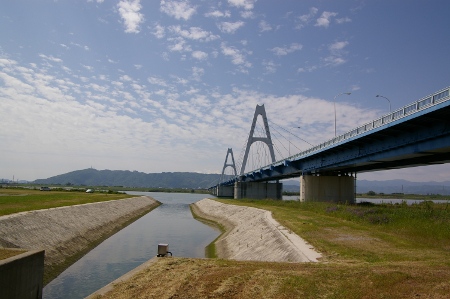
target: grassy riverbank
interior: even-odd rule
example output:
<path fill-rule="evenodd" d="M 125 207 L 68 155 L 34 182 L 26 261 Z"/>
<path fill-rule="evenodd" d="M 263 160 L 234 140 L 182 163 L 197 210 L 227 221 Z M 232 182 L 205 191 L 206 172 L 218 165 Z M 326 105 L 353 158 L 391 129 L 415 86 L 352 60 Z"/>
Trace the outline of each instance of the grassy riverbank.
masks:
<path fill-rule="evenodd" d="M 284 263 L 241 262 L 216 259 L 184 259 L 174 258 L 160 259 L 150 268 L 145 270 L 130 280 L 118 285 L 113 292 L 102 298 L 145 298 L 149 296 L 165 298 L 311 298 L 447 298 L 450 291 L 450 206 L 446 204 L 433 204 L 429 202 L 411 206 L 403 205 L 341 205 L 329 203 L 301 203 L 293 201 L 245 200 L 220 200 L 226 203 L 256 207 L 272 211 L 276 220 L 305 239 L 323 254 L 322 262 L 297 264 Z"/>
<path fill-rule="evenodd" d="M 41 191 L 32 189 L 14 188 L 0 188 L 0 216 L 7 215 L 20 212 L 51 208 L 89 203 L 128 198 L 133 197 L 132 195 L 103 192 L 87 193 L 83 191 Z"/>

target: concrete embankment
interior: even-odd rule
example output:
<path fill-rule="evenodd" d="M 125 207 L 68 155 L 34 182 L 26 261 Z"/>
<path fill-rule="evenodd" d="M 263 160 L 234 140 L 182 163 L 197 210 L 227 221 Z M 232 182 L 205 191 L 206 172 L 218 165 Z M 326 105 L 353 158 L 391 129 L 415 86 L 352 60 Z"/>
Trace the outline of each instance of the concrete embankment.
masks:
<path fill-rule="evenodd" d="M 310 245 L 298 236 L 285 228 L 272 218 L 271 212 L 255 208 L 225 204 L 209 199 L 203 199 L 191 205 L 193 213 L 199 217 L 223 225 L 226 231 L 215 241 L 217 257 L 228 259 L 254 261 L 287 262 L 317 262 L 321 255 Z M 85 299 L 102 298 L 105 294 L 106 298 L 115 298 L 114 286 L 118 284 L 125 285 L 125 289 L 129 290 L 137 287 L 136 280 L 145 275 L 144 271 L 148 271 L 159 258 L 153 258 L 146 263 L 133 270 L 89 296 Z M 151 289 L 146 294 L 151 297 Z"/>
<path fill-rule="evenodd" d="M 226 232 L 215 241 L 217 257 L 238 260 L 267 261 L 282 262 L 317 262 L 322 255 L 315 251 L 313 247 L 297 235 L 289 231 L 272 218 L 271 212 L 261 209 L 225 204 L 209 199 L 204 199 L 193 204 L 192 206 L 194 213 L 203 218 L 219 223 L 226 227 Z"/>
<path fill-rule="evenodd" d="M 0 246 L 5 247 L 31 249 L 45 249 L 45 267 L 46 277 L 50 271 L 60 272 L 69 265 L 99 242 L 123 227 L 131 221 L 143 215 L 161 204 L 152 198 L 144 196 L 125 199 L 56 208 L 19 213 L 0 217 Z M 54 273 L 50 276 L 58 275 Z"/>

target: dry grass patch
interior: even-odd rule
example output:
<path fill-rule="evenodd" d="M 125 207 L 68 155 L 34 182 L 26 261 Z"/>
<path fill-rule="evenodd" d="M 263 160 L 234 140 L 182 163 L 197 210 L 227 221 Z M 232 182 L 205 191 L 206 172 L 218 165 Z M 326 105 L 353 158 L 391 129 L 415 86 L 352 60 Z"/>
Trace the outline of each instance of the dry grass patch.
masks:
<path fill-rule="evenodd" d="M 23 253 L 27 251 L 26 250 L 10 249 L 0 248 L 0 260 L 6 259 Z"/>
<path fill-rule="evenodd" d="M 331 263 L 327 264 L 244 262 L 209 259 L 161 258 L 148 268 L 138 273 L 129 280 L 115 285 L 112 291 L 96 298 L 114 298 L 118 299 L 133 298 L 234 298 L 238 299 L 257 298 L 361 298 L 447 298 L 450 291 L 450 272 L 447 267 L 425 267 L 419 263 L 374 265 L 364 264 L 355 265 Z"/>

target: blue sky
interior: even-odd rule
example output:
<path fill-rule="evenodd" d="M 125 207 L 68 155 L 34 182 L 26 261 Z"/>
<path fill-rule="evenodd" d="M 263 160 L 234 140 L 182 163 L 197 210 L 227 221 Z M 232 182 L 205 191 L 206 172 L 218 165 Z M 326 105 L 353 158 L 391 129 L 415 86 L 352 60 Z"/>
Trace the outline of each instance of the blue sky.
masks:
<path fill-rule="evenodd" d="M 196 1 L 64 0 L 9 0 L 0 2 L 0 178 L 33 180 L 85 168 L 155 172 L 189 171 L 220 174 L 228 148 L 232 148 L 237 161 L 247 140 L 256 104 L 264 104 L 271 125 L 284 135 L 284 144 L 276 152 L 277 160 L 334 137 L 334 121 L 340 134 L 389 112 L 389 102 L 379 94 L 389 99 L 394 110 L 450 85 L 449 0 L 399 0 L 285 1 L 251 0 Z M 448 180 L 450 167 L 438 166 L 362 174 L 358 178 L 380 180 L 399 178 L 415 181 Z M 281 133 L 277 142 L 283 142 Z M 344 92 L 352 94 L 336 96 Z"/>

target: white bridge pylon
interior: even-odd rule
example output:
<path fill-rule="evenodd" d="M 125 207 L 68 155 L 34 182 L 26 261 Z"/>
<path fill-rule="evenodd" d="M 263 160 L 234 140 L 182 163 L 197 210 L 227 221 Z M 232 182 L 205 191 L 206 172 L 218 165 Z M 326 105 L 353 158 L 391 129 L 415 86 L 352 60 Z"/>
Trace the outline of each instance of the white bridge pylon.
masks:
<path fill-rule="evenodd" d="M 234 171 L 234 176 L 237 176 L 237 174 L 234 157 L 233 153 L 232 148 L 228 148 L 226 157 L 225 159 L 223 168 L 220 180 L 220 183 L 224 182 L 223 178 L 224 176 L 225 170 L 228 166 L 232 168 Z M 231 154 L 232 163 L 227 163 L 229 154 L 230 156 Z"/>
<path fill-rule="evenodd" d="M 265 110 L 264 105 L 257 105 L 255 111 L 251 128 L 248 139 L 244 156 L 243 161 L 241 166 L 240 175 L 244 174 L 246 166 L 251 145 L 253 143 L 258 141 L 263 142 L 268 146 L 270 154 L 272 161 L 272 163 L 275 162 L 275 156 L 273 146 L 266 114 Z M 255 137 L 254 134 L 257 119 L 260 114 L 263 120 L 264 128 L 267 137 Z"/>

